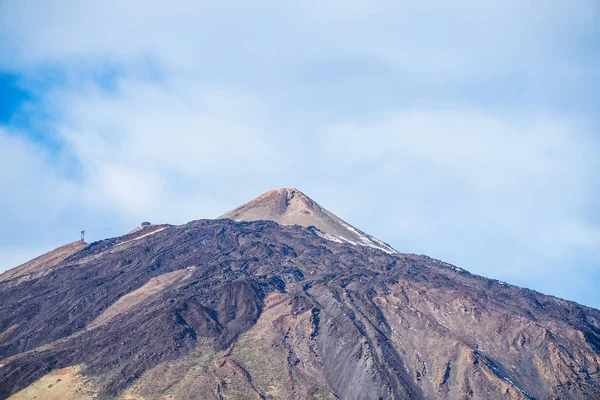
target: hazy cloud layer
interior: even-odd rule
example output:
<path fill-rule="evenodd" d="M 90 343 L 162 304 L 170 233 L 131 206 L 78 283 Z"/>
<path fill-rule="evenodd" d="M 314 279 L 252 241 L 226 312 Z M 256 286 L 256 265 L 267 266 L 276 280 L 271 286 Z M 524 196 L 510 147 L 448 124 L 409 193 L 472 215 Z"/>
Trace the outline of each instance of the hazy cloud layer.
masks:
<path fill-rule="evenodd" d="M 19 83 L 32 95 L 11 120 L 0 126 L 1 206 L 0 269 L 11 267 L 39 252 L 77 238 L 79 229 L 87 229 L 91 240 L 123 233 L 143 220 L 174 223 L 217 216 L 266 190 L 283 186 L 297 187 L 337 214 L 403 251 L 425 253 L 479 273 L 599 307 L 600 216 L 596 208 L 600 200 L 598 116 L 600 11 L 597 1 L 553 1 L 535 5 L 518 1 L 494 2 L 456 1 L 422 4 L 382 0 L 374 1 L 277 2 L 107 1 L 94 4 L 69 1 L 8 0 L 0 3 L 0 70 L 20 75 Z"/>

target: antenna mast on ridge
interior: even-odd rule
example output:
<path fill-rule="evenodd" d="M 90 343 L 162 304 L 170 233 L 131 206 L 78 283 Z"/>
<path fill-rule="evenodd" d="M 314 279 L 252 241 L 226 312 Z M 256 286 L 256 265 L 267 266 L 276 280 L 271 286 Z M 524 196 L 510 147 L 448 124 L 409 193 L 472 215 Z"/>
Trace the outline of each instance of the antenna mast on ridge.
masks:
<path fill-rule="evenodd" d="M 82 230 L 81 233 L 81 243 L 85 243 L 85 230 Z"/>

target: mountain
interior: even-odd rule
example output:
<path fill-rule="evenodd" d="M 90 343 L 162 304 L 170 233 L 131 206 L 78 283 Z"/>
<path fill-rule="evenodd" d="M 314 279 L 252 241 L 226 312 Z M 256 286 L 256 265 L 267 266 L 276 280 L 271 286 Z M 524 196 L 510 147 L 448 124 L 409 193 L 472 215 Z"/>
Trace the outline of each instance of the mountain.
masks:
<path fill-rule="evenodd" d="M 218 219 L 193 221 L 180 226 L 150 225 L 123 236 L 88 244 L 58 262 L 40 263 L 35 270 L 0 281 L 0 398 L 17 399 L 380 399 L 600 399 L 600 311 L 571 302 L 478 276 L 427 256 L 383 251 L 346 236 L 354 229 L 293 188 L 268 193 Z M 325 239 L 326 234 L 354 242 Z"/>
<path fill-rule="evenodd" d="M 326 239 L 339 243 L 347 243 L 375 248 L 391 254 L 396 252 L 391 246 L 357 229 L 322 207 L 297 189 L 289 188 L 282 188 L 267 192 L 253 200 L 227 213 L 219 218 L 225 218 L 237 221 L 247 221 L 270 220 L 282 225 L 298 225 L 313 229 L 316 234 Z"/>

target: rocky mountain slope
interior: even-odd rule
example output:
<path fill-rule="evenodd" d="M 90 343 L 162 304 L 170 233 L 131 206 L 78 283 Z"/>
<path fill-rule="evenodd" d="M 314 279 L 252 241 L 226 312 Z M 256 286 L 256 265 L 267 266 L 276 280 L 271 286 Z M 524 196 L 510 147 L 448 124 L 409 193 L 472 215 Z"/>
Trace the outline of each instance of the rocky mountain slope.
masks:
<path fill-rule="evenodd" d="M 29 277 L 42 275 L 53 267 L 59 264 L 67 258 L 71 256 L 87 246 L 87 244 L 81 241 L 77 241 L 59 247 L 51 251 L 12 269 L 0 274 L 0 282 L 7 280 L 14 279 L 18 277 L 25 277 L 22 279 L 28 279 Z"/>
<path fill-rule="evenodd" d="M 124 236 L 92 243 L 47 268 L 0 281 L 0 398 L 113 399 L 360 399 L 581 399 L 600 398 L 600 311 L 472 274 L 427 256 L 387 252 L 382 249 L 325 239 L 326 223 L 312 220 L 306 227 L 293 220 L 289 226 L 267 221 L 238 222 L 228 219 L 194 221 L 180 226 L 151 226 Z M 249 220 L 250 205 L 234 212 Z M 282 215 L 293 215 L 288 204 Z"/>

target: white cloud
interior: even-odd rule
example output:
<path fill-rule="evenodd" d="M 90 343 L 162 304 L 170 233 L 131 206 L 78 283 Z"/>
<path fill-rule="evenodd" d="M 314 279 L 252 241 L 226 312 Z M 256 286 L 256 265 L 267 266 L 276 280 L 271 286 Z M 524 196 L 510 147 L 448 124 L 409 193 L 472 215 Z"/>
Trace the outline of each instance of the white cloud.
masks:
<path fill-rule="evenodd" d="M 386 204 L 379 211 L 365 217 L 373 226 L 387 232 L 389 240 L 402 250 L 422 252 L 461 264 L 474 271 L 498 277 L 509 276 L 532 277 L 542 272 L 560 273 L 570 263 L 569 258 L 579 247 L 591 252 L 600 250 L 599 227 L 591 224 L 580 212 L 593 207 L 597 196 L 592 185 L 600 166 L 596 156 L 600 150 L 599 143 L 567 121 L 553 117 L 535 118 L 531 121 L 470 110 L 416 110 L 391 113 L 373 121 L 340 123 L 327 127 L 321 143 L 324 160 L 328 160 L 327 168 L 339 176 L 354 174 L 354 180 L 349 184 L 363 201 L 349 200 L 354 206 L 352 213 L 358 215 L 362 204 Z"/>
<path fill-rule="evenodd" d="M 243 176 L 264 175 L 284 165 L 285 151 L 277 145 L 277 137 L 270 129 L 265 110 L 259 99 L 202 86 L 188 81 L 153 83 L 123 79 L 111 93 L 95 87 L 75 92 L 55 93 L 47 100 L 58 110 L 55 116 L 55 129 L 79 161 L 84 178 L 86 198 L 92 203 L 119 208 L 125 213 L 142 217 L 149 214 L 158 218 L 173 217 L 180 223 L 183 216 L 190 218 L 192 210 L 182 210 L 177 206 L 181 201 L 188 202 L 190 197 L 207 196 L 206 188 L 199 185 L 193 188 L 177 183 L 183 181 L 194 183 L 212 177 L 235 182 Z M 165 204 L 172 204 L 171 211 L 166 210 Z M 199 216 L 211 216 L 205 210 Z"/>
<path fill-rule="evenodd" d="M 74 63 L 79 68 L 96 64 L 115 63 L 131 66 L 151 59 L 170 72 L 202 72 L 217 80 L 225 76 L 261 76 L 265 79 L 294 79 L 296 74 L 312 64 L 343 57 L 364 57 L 387 66 L 410 80 L 443 83 L 449 79 L 467 80 L 519 72 L 529 74 L 528 79 L 565 73 L 577 67 L 567 56 L 572 47 L 571 39 L 585 33 L 587 28 L 597 23 L 600 11 L 594 0 L 557 0 L 533 6 L 521 1 L 438 1 L 423 3 L 390 0 L 366 1 L 257 2 L 228 1 L 224 3 L 179 0 L 168 4 L 159 0 L 139 2 L 110 0 L 91 4 L 68 0 L 49 2 L 31 0 L 6 0 L 0 7 L 0 50 L 11 57 L 3 57 L 0 66 L 25 68 L 48 64 Z"/>
<path fill-rule="evenodd" d="M 8 130 L 0 126 L 0 186 L 2 190 L 2 196 L 0 196 L 0 210 L 3 221 L 17 221 L 29 224 L 42 223 L 55 217 L 61 213 L 74 195 L 74 186 L 60 178 L 60 166 L 52 163 L 50 154 L 41 146 L 33 145 L 18 132 Z M 43 208 L 43 212 L 39 212 L 40 208 Z"/>
<path fill-rule="evenodd" d="M 64 244 L 67 240 L 60 229 L 52 225 L 76 202 L 77 194 L 75 185 L 63 179 L 59 166 L 52 162 L 49 154 L 40 146 L 33 145 L 18 132 L 12 131 L 0 126 L 0 207 L 0 271 L 24 262 L 43 249 L 47 249 L 47 243 Z"/>

